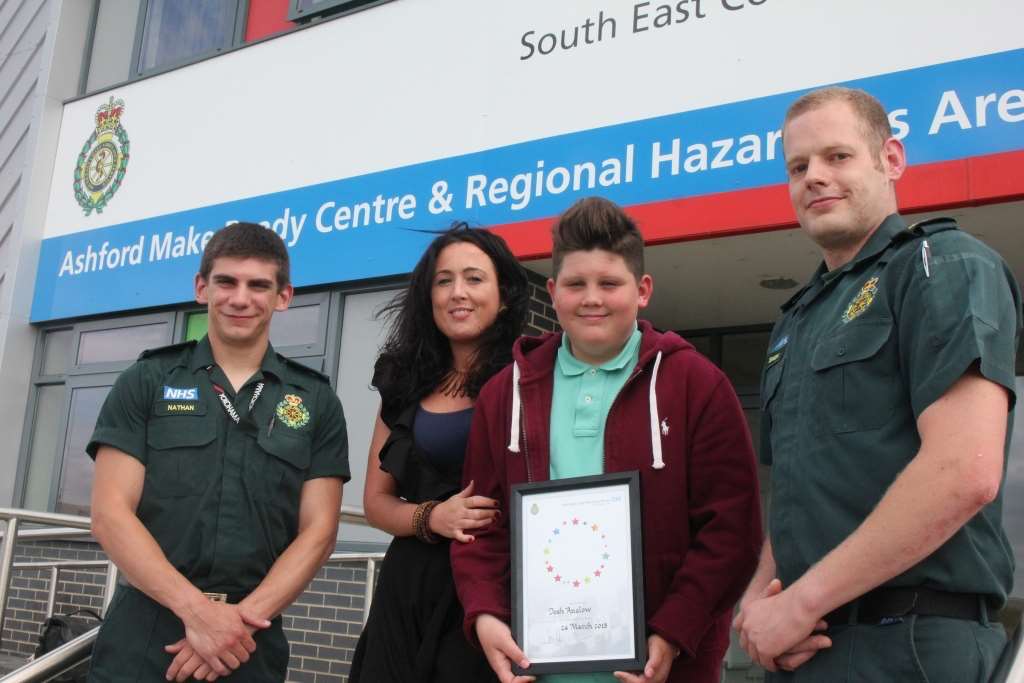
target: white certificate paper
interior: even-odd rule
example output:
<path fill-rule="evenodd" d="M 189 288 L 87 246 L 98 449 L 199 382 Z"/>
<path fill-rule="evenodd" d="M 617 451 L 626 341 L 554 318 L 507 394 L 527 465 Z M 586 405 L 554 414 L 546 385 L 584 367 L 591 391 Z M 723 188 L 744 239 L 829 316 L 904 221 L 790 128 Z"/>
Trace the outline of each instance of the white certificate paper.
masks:
<path fill-rule="evenodd" d="M 598 487 L 536 493 L 520 498 L 519 518 L 522 522 L 522 588 L 523 650 L 531 663 L 615 660 L 635 658 L 634 580 L 631 556 L 631 515 L 628 483 Z"/>

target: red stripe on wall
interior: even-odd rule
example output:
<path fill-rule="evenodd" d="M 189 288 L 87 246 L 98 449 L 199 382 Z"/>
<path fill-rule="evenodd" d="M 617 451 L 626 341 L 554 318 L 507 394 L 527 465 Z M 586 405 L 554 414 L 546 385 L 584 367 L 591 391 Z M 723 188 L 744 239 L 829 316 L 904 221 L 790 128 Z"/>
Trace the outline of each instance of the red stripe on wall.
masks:
<path fill-rule="evenodd" d="M 625 209 L 638 223 L 648 244 L 654 244 L 758 232 L 795 227 L 798 223 L 789 201 L 787 185 L 778 185 L 632 206 Z M 901 211 L 909 213 L 1024 199 L 1024 150 L 966 159 L 911 166 L 897 185 Z M 551 250 L 550 229 L 554 216 L 541 219 L 495 226 L 494 231 L 506 240 L 517 257 L 525 259 L 549 257 Z"/>
<path fill-rule="evenodd" d="M 250 0 L 244 42 L 251 42 L 279 32 L 293 28 L 295 24 L 287 20 L 289 0 Z"/>

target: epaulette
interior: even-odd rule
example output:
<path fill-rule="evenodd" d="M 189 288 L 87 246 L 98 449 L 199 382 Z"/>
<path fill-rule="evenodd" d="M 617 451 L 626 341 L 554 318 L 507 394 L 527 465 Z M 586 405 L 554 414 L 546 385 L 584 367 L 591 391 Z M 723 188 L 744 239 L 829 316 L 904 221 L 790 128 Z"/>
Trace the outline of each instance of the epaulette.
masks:
<path fill-rule="evenodd" d="M 926 236 L 940 232 L 959 229 L 956 220 L 950 217 L 938 217 L 921 221 L 908 226 L 907 231 L 919 236 Z"/>
<path fill-rule="evenodd" d="M 320 379 L 326 383 L 330 384 L 330 378 L 325 374 L 295 360 L 278 353 L 277 355 L 279 359 L 291 369 L 301 371 Z"/>
<path fill-rule="evenodd" d="M 803 286 L 781 305 L 779 309 L 784 312 L 791 308 L 807 290 L 812 286 L 808 283 Z"/>
<path fill-rule="evenodd" d="M 198 343 L 194 340 L 187 341 L 146 350 L 142 351 L 138 357 L 139 360 L 152 357 L 166 353 L 185 350 L 186 348 L 193 347 Z"/>

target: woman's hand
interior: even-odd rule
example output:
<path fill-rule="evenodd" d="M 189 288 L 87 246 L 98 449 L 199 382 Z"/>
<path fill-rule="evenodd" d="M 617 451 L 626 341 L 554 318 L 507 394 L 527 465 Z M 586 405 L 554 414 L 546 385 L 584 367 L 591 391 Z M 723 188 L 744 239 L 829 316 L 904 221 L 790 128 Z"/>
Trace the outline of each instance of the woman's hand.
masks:
<path fill-rule="evenodd" d="M 499 514 L 498 501 L 484 496 L 473 496 L 474 482 L 471 481 L 466 488 L 433 508 L 429 518 L 429 526 L 432 533 L 466 543 L 474 541 L 475 537 L 465 532 L 485 527 L 493 522 Z"/>

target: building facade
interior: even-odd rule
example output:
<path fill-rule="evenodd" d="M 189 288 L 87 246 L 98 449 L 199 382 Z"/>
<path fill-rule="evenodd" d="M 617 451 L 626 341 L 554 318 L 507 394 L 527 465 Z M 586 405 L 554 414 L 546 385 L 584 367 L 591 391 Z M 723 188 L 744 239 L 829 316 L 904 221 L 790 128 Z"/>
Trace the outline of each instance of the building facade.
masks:
<path fill-rule="evenodd" d="M 552 218 L 578 198 L 599 193 L 627 207 L 642 226 L 656 288 L 648 316 L 658 327 L 679 330 L 726 371 L 744 402 L 753 432 L 758 431 L 757 385 L 770 325 L 780 306 L 817 266 L 817 249 L 798 231 L 786 191 L 779 127 L 788 102 L 805 90 L 835 82 L 865 88 L 883 100 L 912 165 L 898 187 L 901 211 L 916 218 L 950 212 L 1024 274 L 1024 99 L 1024 5 L 989 0 L 961 6 L 924 0 L 798 3 L 781 0 L 705 0 L 577 2 L 465 0 L 10 0 L 0 5 L 0 424 L 0 505 L 87 515 L 92 468 L 83 448 L 109 386 L 143 349 L 203 335 L 206 315 L 192 300 L 192 281 L 203 245 L 216 228 L 237 220 L 259 221 L 282 236 L 290 250 L 298 294 L 290 311 L 274 317 L 273 345 L 333 377 L 350 425 L 353 480 L 345 489 L 345 507 L 358 514 L 377 395 L 367 386 L 383 324 L 374 317 L 409 272 L 433 232 L 459 219 L 495 228 L 536 276 L 532 330 L 552 329 L 553 313 L 544 301 Z M 379 549 L 387 537 L 362 525 L 343 525 L 339 537 L 344 548 Z M 1024 495 L 1006 495 L 1004 512 L 1019 558 L 1024 547 Z M 1006 486 L 1024 492 L 1024 464 L 1019 456 L 1009 461 Z"/>

